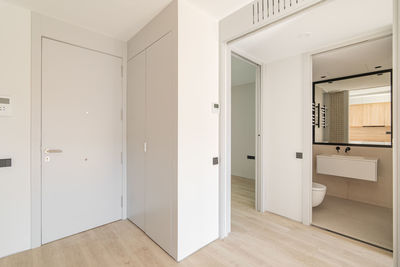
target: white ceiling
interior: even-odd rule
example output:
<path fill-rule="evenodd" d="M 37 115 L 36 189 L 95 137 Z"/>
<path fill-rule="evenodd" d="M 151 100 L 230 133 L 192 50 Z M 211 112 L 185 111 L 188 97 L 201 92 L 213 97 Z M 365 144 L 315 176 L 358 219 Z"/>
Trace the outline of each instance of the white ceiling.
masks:
<path fill-rule="evenodd" d="M 252 83 L 254 83 L 256 79 L 256 66 L 243 60 L 238 57 L 234 56 L 232 56 L 231 68 L 231 80 L 232 78 L 231 85 L 233 86 L 237 86 Z"/>
<path fill-rule="evenodd" d="M 364 73 L 387 69 L 392 69 L 392 36 L 384 38 L 370 41 L 334 50 L 316 55 L 313 58 L 313 80 L 316 81 L 330 79 Z"/>
<path fill-rule="evenodd" d="M 64 21 L 112 37 L 122 40 L 127 40 L 137 32 L 145 25 L 158 13 L 169 4 L 172 0 L 4 0 L 11 4 L 18 5 L 38 13 Z"/>
<path fill-rule="evenodd" d="M 225 17 L 244 6 L 253 1 L 254 0 L 186 0 L 192 3 L 199 8 L 204 10 L 207 13 L 215 18 L 219 20 Z"/>
<path fill-rule="evenodd" d="M 329 0 L 315 7 L 284 20 L 245 38 L 239 40 L 232 44 L 235 51 L 242 51 L 252 57 L 266 63 L 312 51 L 358 36 L 361 34 L 384 28 L 390 29 L 392 22 L 392 0 Z"/>
<path fill-rule="evenodd" d="M 327 82 L 316 84 L 316 88 L 320 88 L 326 92 L 331 92 L 348 91 L 364 89 L 383 87 L 387 87 L 391 84 L 391 80 L 390 73 L 385 73 L 381 75 L 373 75 L 358 77 L 349 79 L 339 80 L 331 82 Z"/>
<path fill-rule="evenodd" d="M 20 6 L 38 13 L 64 21 L 120 40 L 128 40 L 169 4 L 173 0 L 3 0 L 10 4 Z M 217 19 L 222 18 L 250 2 L 252 0 L 186 0 Z"/>

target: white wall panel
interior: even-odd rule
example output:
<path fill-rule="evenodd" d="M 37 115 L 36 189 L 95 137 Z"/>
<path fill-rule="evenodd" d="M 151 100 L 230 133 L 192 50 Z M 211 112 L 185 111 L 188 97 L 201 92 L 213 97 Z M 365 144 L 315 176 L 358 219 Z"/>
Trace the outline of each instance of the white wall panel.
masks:
<path fill-rule="evenodd" d="M 19 8 L 6 5 L 0 5 L 0 96 L 11 96 L 14 106 L 12 117 L 0 117 L 0 158 L 12 158 L 12 168 L 0 168 L 0 257 L 15 253 L 30 248 L 31 233 L 30 224 L 30 133 L 30 79 L 31 35 L 31 16 L 29 11 Z"/>
<path fill-rule="evenodd" d="M 174 48 L 173 35 L 169 33 L 146 50 L 146 120 L 145 125 L 146 133 L 147 151 L 145 155 L 145 232 L 157 243 L 170 254 L 175 257 L 175 246 L 172 236 L 174 226 L 173 221 L 175 202 L 173 202 L 173 196 L 176 192 L 174 180 L 176 180 L 176 146 L 177 130 L 176 126 L 177 116 L 177 99 L 176 88 L 173 83 L 175 71 L 169 65 L 175 60 L 171 52 Z"/>
<path fill-rule="evenodd" d="M 218 149 L 219 115 L 212 112 L 212 103 L 218 103 L 219 93 L 219 61 L 218 24 L 216 20 L 190 4 L 186 1 L 179 1 L 179 80 L 179 94 L 178 161 L 178 260 L 182 259 L 209 243 L 218 238 L 219 166 L 212 164 L 212 157 L 218 157 Z"/>
<path fill-rule="evenodd" d="M 232 87 L 232 135 L 232 175 L 251 179 L 255 179 L 255 160 L 249 159 L 247 157 L 248 155 L 253 156 L 257 155 L 256 154 L 256 88 L 255 83 L 246 84 Z"/>
<path fill-rule="evenodd" d="M 143 230 L 145 225 L 145 159 L 144 145 L 146 141 L 146 130 L 145 126 L 146 120 L 146 104 L 146 53 L 144 51 L 128 61 L 127 80 L 128 80 L 127 97 L 127 178 L 127 215 L 130 220 Z"/>

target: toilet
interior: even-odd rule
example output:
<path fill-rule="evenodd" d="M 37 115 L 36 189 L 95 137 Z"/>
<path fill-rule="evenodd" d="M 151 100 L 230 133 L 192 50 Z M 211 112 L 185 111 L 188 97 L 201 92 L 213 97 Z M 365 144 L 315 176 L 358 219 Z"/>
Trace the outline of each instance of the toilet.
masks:
<path fill-rule="evenodd" d="M 317 183 L 313 182 L 312 185 L 312 207 L 316 207 L 320 205 L 323 201 L 326 194 L 327 187 L 324 185 Z"/>

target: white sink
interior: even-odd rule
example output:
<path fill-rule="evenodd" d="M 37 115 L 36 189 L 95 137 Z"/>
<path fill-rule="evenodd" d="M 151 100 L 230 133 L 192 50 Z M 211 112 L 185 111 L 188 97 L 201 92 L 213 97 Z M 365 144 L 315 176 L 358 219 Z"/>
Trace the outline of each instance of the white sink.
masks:
<path fill-rule="evenodd" d="M 345 177 L 350 178 L 377 182 L 377 174 L 378 160 L 377 158 L 373 158 L 358 156 L 330 155 L 326 155 L 322 154 L 317 156 L 317 173 L 322 174 Z"/>

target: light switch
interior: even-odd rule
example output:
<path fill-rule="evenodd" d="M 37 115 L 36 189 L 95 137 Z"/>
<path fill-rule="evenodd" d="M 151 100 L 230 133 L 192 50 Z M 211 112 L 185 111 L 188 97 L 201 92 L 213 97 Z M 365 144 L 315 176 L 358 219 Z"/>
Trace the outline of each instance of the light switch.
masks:
<path fill-rule="evenodd" d="M 7 117 L 12 116 L 12 101 L 10 97 L 0 96 L 0 117 Z"/>

